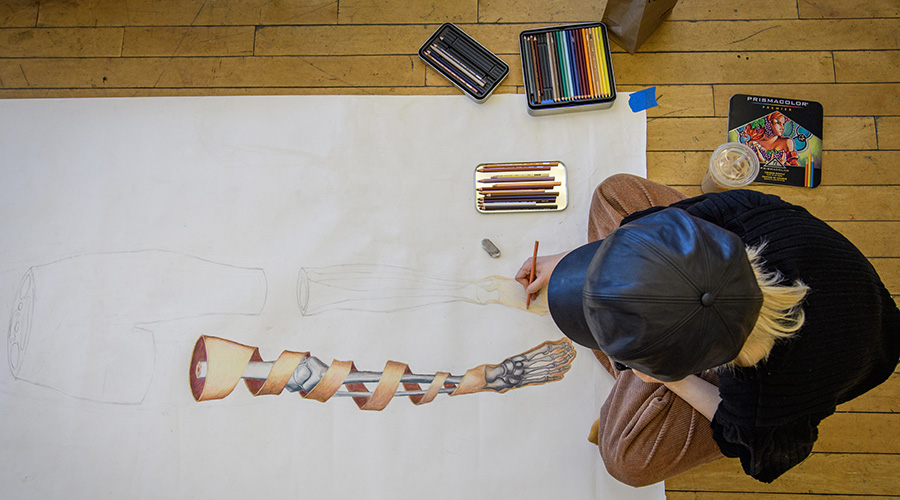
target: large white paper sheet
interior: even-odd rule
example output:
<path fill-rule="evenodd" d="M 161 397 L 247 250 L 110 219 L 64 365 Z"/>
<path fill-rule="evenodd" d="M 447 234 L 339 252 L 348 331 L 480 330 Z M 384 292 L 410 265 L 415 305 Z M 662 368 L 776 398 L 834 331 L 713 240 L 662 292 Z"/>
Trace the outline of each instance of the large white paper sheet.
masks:
<path fill-rule="evenodd" d="M 415 372 L 464 374 L 469 368 L 501 361 L 561 335 L 550 318 L 497 304 L 477 304 L 479 280 L 492 275 L 512 276 L 540 239 L 542 254 L 565 250 L 586 242 L 586 218 L 592 188 L 616 171 L 645 175 L 646 114 L 630 112 L 623 94 L 611 110 L 530 117 L 520 95 L 497 95 L 479 105 L 462 96 L 421 97 L 349 96 L 31 100 L 0 101 L 0 229 L 0 325 L 7 326 L 6 370 L 0 370 L 0 482 L 4 498 L 49 498 L 375 498 L 663 498 L 662 486 L 632 489 L 607 476 L 595 448 L 585 438 L 611 383 L 589 352 L 580 349 L 564 380 L 497 393 L 441 396 L 421 407 L 397 397 L 382 411 L 360 411 L 349 397 L 318 403 L 293 394 L 253 397 L 242 384 L 224 399 L 195 402 L 188 380 L 192 348 L 202 334 L 259 347 L 263 360 L 274 360 L 283 350 L 307 351 L 325 362 L 351 359 L 360 370 L 380 371 L 388 360 L 403 361 Z M 569 208 L 560 212 L 480 215 L 474 207 L 473 172 L 479 162 L 560 160 L 568 167 Z M 349 270 L 371 273 L 386 284 L 387 305 L 316 295 L 331 306 L 304 314 L 300 278 Z M 391 272 L 412 278 L 414 293 L 392 292 Z M 503 251 L 499 260 L 488 257 L 479 244 L 488 237 Z M 432 292 L 435 281 L 461 284 L 459 293 Z"/>

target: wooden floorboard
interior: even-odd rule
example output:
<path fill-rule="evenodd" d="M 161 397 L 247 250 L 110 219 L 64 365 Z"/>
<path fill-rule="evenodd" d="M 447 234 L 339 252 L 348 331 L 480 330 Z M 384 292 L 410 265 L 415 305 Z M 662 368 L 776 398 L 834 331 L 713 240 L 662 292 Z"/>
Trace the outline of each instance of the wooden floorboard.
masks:
<path fill-rule="evenodd" d="M 496 93 L 523 93 L 518 33 L 537 26 L 600 20 L 606 2 L 574 2 L 567 0 L 305 0 L 301 2 L 273 2 L 269 0 L 91 0 L 52 1 L 0 0 L 0 99 L 155 96 L 341 94 L 436 95 L 459 92 L 417 57 L 417 49 L 443 23 L 453 21 L 510 64 L 511 72 Z M 614 45 L 612 58 L 618 91 L 627 92 L 655 86 L 659 105 L 647 111 L 648 177 L 696 194 L 710 152 L 724 140 L 729 100 L 737 92 L 821 101 L 825 109 L 823 185 L 813 190 L 760 185 L 759 189 L 802 205 L 837 228 L 861 249 L 894 293 L 900 292 L 900 0 L 680 0 L 669 18 L 633 56 Z M 883 500 L 900 497 L 900 374 L 896 373 L 888 382 L 842 407 L 822 424 L 813 456 L 769 486 L 745 476 L 736 462 L 727 459 L 687 473 L 666 483 L 668 498 L 676 500 Z"/>

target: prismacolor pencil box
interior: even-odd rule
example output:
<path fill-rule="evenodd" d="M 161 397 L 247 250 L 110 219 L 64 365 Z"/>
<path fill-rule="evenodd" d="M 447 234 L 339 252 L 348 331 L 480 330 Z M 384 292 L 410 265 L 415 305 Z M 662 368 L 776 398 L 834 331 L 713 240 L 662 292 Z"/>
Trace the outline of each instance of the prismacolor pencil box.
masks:
<path fill-rule="evenodd" d="M 612 106 L 616 97 L 615 84 L 606 27 L 603 23 L 597 22 L 522 31 L 520 35 L 520 49 L 529 114 L 538 115 L 564 111 L 608 108 Z"/>
<path fill-rule="evenodd" d="M 728 121 L 728 141 L 746 144 L 757 154 L 761 168 L 754 182 L 814 188 L 819 185 L 822 179 L 823 117 L 822 104 L 813 101 L 737 94 L 730 99 Z"/>
<path fill-rule="evenodd" d="M 481 102 L 489 96 L 509 72 L 509 67 L 506 63 L 452 23 L 445 23 L 432 35 L 418 51 L 420 58 L 461 90 L 478 102 Z"/>
<path fill-rule="evenodd" d="M 556 211 L 565 209 L 567 205 L 566 165 L 558 161 L 541 161 L 535 162 L 486 163 L 477 165 L 475 172 L 475 193 L 476 209 L 482 213 L 527 212 L 532 211 Z"/>

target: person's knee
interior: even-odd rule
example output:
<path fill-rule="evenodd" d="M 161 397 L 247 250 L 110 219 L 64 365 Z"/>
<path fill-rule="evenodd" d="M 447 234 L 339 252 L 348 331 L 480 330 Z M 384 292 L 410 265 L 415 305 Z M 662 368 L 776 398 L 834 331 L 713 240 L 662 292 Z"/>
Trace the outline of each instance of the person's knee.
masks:
<path fill-rule="evenodd" d="M 640 455 L 615 447 L 606 446 L 602 437 L 599 447 L 602 460 L 610 476 L 627 485 L 634 487 L 640 487 L 654 484 L 665 479 L 661 471 L 655 470 L 648 462 L 648 456 Z"/>
<path fill-rule="evenodd" d="M 620 189 L 623 187 L 635 185 L 640 183 L 641 178 L 632 174 L 626 173 L 618 173 L 610 176 L 603 180 L 599 185 L 597 189 L 599 191 L 604 191 Z"/>
<path fill-rule="evenodd" d="M 598 426 L 598 445 L 600 454 L 609 475 L 628 486 L 638 487 L 650 485 L 666 479 L 666 469 L 664 465 L 655 463 L 653 450 L 648 450 L 638 445 L 638 442 L 624 439 L 620 433 L 613 431 L 616 435 L 612 435 L 601 420 Z"/>

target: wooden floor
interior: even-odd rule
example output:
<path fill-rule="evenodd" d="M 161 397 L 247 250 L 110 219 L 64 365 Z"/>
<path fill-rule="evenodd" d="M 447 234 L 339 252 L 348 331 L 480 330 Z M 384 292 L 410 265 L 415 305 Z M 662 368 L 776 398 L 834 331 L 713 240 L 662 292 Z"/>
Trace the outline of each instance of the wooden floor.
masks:
<path fill-rule="evenodd" d="M 277 94 L 447 94 L 459 92 L 417 58 L 417 49 L 442 22 L 454 22 L 508 62 L 513 70 L 497 92 L 523 93 L 517 38 L 519 31 L 539 26 L 600 20 L 606 2 L 547 0 L 52 0 L 40 1 L 0 0 L 0 98 Z M 820 101 L 825 108 L 823 182 L 817 189 L 763 187 L 829 221 L 863 250 L 893 292 L 900 293 L 900 10 L 900 0 L 681 0 L 668 20 L 634 56 L 614 47 L 613 64 L 619 92 L 656 86 L 659 105 L 648 112 L 648 177 L 695 194 L 710 152 L 724 140 L 728 99 L 737 92 Z M 821 437 L 809 459 L 769 486 L 745 477 L 736 461 L 721 461 L 666 482 L 670 499 L 900 499 L 900 372 L 887 383 L 848 405 L 821 425 Z"/>

